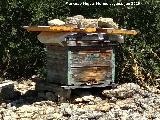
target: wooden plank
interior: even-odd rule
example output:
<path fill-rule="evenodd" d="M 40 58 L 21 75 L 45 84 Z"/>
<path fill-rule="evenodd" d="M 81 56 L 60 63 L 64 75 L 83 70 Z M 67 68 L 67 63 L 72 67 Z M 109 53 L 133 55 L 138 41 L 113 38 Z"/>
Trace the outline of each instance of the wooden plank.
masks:
<path fill-rule="evenodd" d="M 60 32 L 85 32 L 89 33 L 96 32 L 96 28 L 89 28 L 81 29 L 68 26 L 24 26 L 23 28 L 27 29 L 27 31 L 40 31 L 38 32 L 45 31 Z"/>
<path fill-rule="evenodd" d="M 111 67 L 83 67 L 81 68 L 71 68 L 72 73 L 72 77 L 73 81 L 81 82 L 84 83 L 82 82 L 87 82 L 88 84 L 88 82 L 92 84 L 93 81 L 93 85 L 95 83 L 99 84 L 98 83 L 102 81 L 106 82 L 104 81 L 111 79 L 112 75 L 112 74 L 111 70 L 112 71 Z"/>
<path fill-rule="evenodd" d="M 71 54 L 71 67 L 75 67 L 88 66 L 111 66 L 112 62 L 111 61 L 112 52 L 113 51 L 109 50 L 104 52 L 98 51 L 89 51 L 73 52 Z"/>
<path fill-rule="evenodd" d="M 98 28 L 97 27 L 96 32 L 101 32 L 111 34 L 122 34 L 131 35 L 135 35 L 138 33 L 134 30 L 131 30 L 121 29 L 107 28 Z"/>
<path fill-rule="evenodd" d="M 27 31 L 40 31 L 38 32 L 45 31 L 60 32 L 82 32 L 91 33 L 95 33 L 99 32 L 111 34 L 122 34 L 135 35 L 138 33 L 134 30 L 119 29 L 109 28 L 76 28 L 69 26 L 24 26 L 23 28 L 27 29 Z"/>

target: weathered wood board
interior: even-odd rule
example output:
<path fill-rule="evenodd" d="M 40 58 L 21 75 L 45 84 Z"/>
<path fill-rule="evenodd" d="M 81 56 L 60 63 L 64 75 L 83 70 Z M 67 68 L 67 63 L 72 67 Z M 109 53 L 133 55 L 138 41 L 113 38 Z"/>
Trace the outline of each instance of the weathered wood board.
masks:
<path fill-rule="evenodd" d="M 111 63 L 111 55 L 112 51 L 110 50 L 106 51 L 102 51 L 104 52 L 98 51 L 88 51 L 72 52 L 71 55 L 71 67 L 76 67 L 91 66 L 109 66 L 111 65 L 110 61 Z"/>
<path fill-rule="evenodd" d="M 27 29 L 29 31 L 45 31 L 60 32 L 80 32 L 91 33 L 95 33 L 99 32 L 111 34 L 124 34 L 131 35 L 135 35 L 138 33 L 134 30 L 119 29 L 109 28 L 101 28 L 91 27 L 82 29 L 80 28 L 75 28 L 71 26 L 23 26 L 23 28 Z"/>
<path fill-rule="evenodd" d="M 47 81 L 55 83 L 67 84 L 67 78 L 68 68 L 68 64 L 67 51 L 65 47 L 58 46 L 54 45 L 49 45 L 48 43 L 47 48 L 47 78 L 48 76 Z"/>
<path fill-rule="evenodd" d="M 92 84 L 97 84 L 101 81 L 111 80 L 112 76 L 112 69 L 109 67 L 83 67 L 79 68 L 71 68 L 72 74 L 72 78 L 74 79 L 75 83 L 76 81 L 84 83 L 84 82 Z"/>

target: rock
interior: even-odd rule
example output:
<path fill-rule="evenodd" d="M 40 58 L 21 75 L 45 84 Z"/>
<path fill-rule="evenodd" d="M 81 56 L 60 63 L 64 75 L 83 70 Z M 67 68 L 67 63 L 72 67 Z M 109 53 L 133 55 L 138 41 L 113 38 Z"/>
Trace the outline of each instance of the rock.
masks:
<path fill-rule="evenodd" d="M 20 116 L 19 116 L 15 113 L 14 112 L 12 113 L 11 114 L 12 119 L 11 120 L 15 119 L 14 120 L 20 119 Z"/>
<path fill-rule="evenodd" d="M 78 27 L 78 24 L 80 24 L 81 20 L 85 18 L 81 15 L 77 15 L 72 17 L 67 17 L 66 20 L 65 24 L 71 26 Z"/>
<path fill-rule="evenodd" d="M 95 97 L 94 102 L 98 103 L 102 101 L 102 98 L 98 97 Z"/>
<path fill-rule="evenodd" d="M 31 117 L 31 119 L 36 119 L 38 116 L 38 114 L 34 113 L 33 113 Z"/>
<path fill-rule="evenodd" d="M 73 18 L 82 19 L 84 19 L 84 16 L 80 15 L 76 15 L 74 16 L 73 17 Z"/>
<path fill-rule="evenodd" d="M 76 98 L 75 101 L 76 102 L 87 102 L 94 101 L 94 96 L 92 95 L 88 95 L 90 96 L 84 96 L 80 98 Z"/>
<path fill-rule="evenodd" d="M 9 81 L 5 81 L 7 82 L 0 83 L 0 100 L 5 99 L 11 99 L 15 97 L 14 84 L 14 82 Z"/>
<path fill-rule="evenodd" d="M 12 109 L 13 113 L 14 112 L 18 109 L 14 106 L 10 108 Z"/>
<path fill-rule="evenodd" d="M 62 25 L 66 25 L 64 24 L 66 23 L 61 20 L 57 19 L 53 19 L 53 20 L 48 21 L 48 25 L 53 26 L 54 25 L 58 25 L 58 26 Z"/>
<path fill-rule="evenodd" d="M 110 104 L 107 102 L 103 102 L 105 103 L 101 103 L 97 104 L 97 106 L 96 110 L 104 112 L 109 111 L 110 107 Z"/>
<path fill-rule="evenodd" d="M 118 26 L 115 22 L 114 23 L 112 18 L 104 18 L 100 17 L 98 20 L 98 27 L 105 28 L 113 28 L 118 29 Z"/>
<path fill-rule="evenodd" d="M 96 110 L 97 106 L 98 105 L 84 105 L 82 108 L 85 110 L 92 110 L 92 111 Z"/>
<path fill-rule="evenodd" d="M 6 108 L 7 108 L 7 104 L 5 103 L 1 103 L 1 107 Z"/>
<path fill-rule="evenodd" d="M 0 120 L 4 119 L 3 118 L 2 114 L 0 114 Z"/>
<path fill-rule="evenodd" d="M 58 113 L 55 113 L 52 115 L 54 119 L 58 119 L 62 117 L 62 114 Z"/>
<path fill-rule="evenodd" d="M 53 120 L 54 118 L 54 116 L 52 115 L 47 115 L 46 119 L 49 120 Z"/>
<path fill-rule="evenodd" d="M 4 115 L 3 120 L 13 120 L 11 116 L 5 116 Z M 15 119 L 14 118 L 14 120 L 15 120 Z"/>
<path fill-rule="evenodd" d="M 55 111 L 56 110 L 52 107 L 48 107 L 46 111 L 44 112 L 47 114 L 53 114 Z"/>
<path fill-rule="evenodd" d="M 70 106 L 70 104 L 68 103 L 61 103 L 60 108 L 62 113 L 66 111 L 64 110 Z"/>
<path fill-rule="evenodd" d="M 98 26 L 98 20 L 96 19 L 83 19 L 78 23 L 78 27 L 81 28 L 97 28 Z"/>
<path fill-rule="evenodd" d="M 68 107 L 64 109 L 63 115 L 66 116 L 71 116 L 72 112 L 71 108 L 69 107 Z"/>
<path fill-rule="evenodd" d="M 76 98 L 74 102 L 82 102 L 83 101 L 82 98 Z"/>
<path fill-rule="evenodd" d="M 82 97 L 82 100 L 85 101 L 94 101 L 94 96 L 92 95 L 88 95 L 90 96 L 86 96 Z"/>
<path fill-rule="evenodd" d="M 129 84 L 124 84 L 120 86 L 119 86 L 115 89 L 109 90 L 105 90 L 101 93 L 104 95 L 109 98 L 115 97 L 116 98 L 124 99 L 125 98 L 132 97 L 140 88 L 141 87 L 133 83 L 127 83 Z"/>

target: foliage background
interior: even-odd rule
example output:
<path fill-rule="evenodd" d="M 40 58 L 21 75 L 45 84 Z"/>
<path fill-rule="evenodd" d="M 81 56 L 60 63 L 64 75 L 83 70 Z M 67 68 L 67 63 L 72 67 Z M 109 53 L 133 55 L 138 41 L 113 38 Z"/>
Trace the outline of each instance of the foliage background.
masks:
<path fill-rule="evenodd" d="M 21 26 L 28 25 L 47 25 L 47 21 L 54 18 L 65 19 L 65 17 L 80 14 L 87 18 L 110 17 L 114 19 L 114 21 L 118 23 L 121 28 L 134 29 L 139 31 L 138 35 L 133 37 L 131 36 L 125 36 L 126 38 L 125 44 L 120 45 L 117 49 L 116 64 L 116 77 L 117 82 L 129 82 L 139 80 L 149 81 L 160 77 L 160 0 L 143 0 L 139 1 L 141 5 L 126 6 L 128 5 L 124 5 L 129 2 L 134 2 L 131 0 L 122 0 L 98 1 L 104 3 L 112 3 L 122 2 L 124 6 L 115 6 L 111 5 L 101 6 L 86 6 L 84 5 L 78 6 L 66 4 L 66 2 L 71 3 L 80 3 L 84 2 L 91 3 L 98 2 L 97 0 L 88 0 L 90 1 L 82 0 L 77 1 L 75 0 L 65 0 L 67 1 L 59 0 L 5 0 L 0 0 L 0 23 L 1 27 L 0 32 L 0 77 L 13 79 L 18 78 L 25 77 L 29 77 L 34 74 L 40 74 L 42 75 L 45 69 L 46 58 L 45 55 L 45 46 L 38 41 L 36 37 L 37 33 L 30 33 L 24 30 Z"/>

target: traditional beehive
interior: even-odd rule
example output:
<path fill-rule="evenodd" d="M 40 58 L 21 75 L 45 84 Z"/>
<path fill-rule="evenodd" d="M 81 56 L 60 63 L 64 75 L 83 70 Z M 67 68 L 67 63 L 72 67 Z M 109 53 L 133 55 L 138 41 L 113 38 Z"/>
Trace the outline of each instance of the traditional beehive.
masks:
<path fill-rule="evenodd" d="M 48 75 L 48 81 L 56 83 L 59 83 L 65 86 L 72 87 L 81 87 L 83 84 L 83 87 L 93 86 L 107 86 L 112 84 L 110 83 L 114 83 L 115 65 L 114 48 L 116 44 L 114 43 L 110 43 L 108 39 L 100 39 L 97 34 L 84 34 L 78 33 L 80 34 L 75 33 L 77 34 L 67 35 L 66 37 L 66 41 L 65 46 L 47 45 L 47 61 Z"/>
<path fill-rule="evenodd" d="M 29 31 L 37 31 L 42 32 L 38 35 L 38 39 L 43 43 L 46 44 L 47 52 L 47 67 L 48 73 L 47 82 L 53 84 L 58 84 L 63 87 L 68 88 L 102 87 L 108 86 L 113 84 L 115 80 L 115 48 L 118 44 L 118 42 L 123 42 L 123 37 L 119 34 L 129 34 L 133 35 L 137 34 L 135 30 L 130 30 L 110 28 L 102 28 L 94 26 L 90 27 L 88 26 L 83 28 L 79 27 L 72 26 L 66 25 L 62 25 L 58 26 L 54 25 L 55 26 L 26 26 L 25 28 Z"/>

